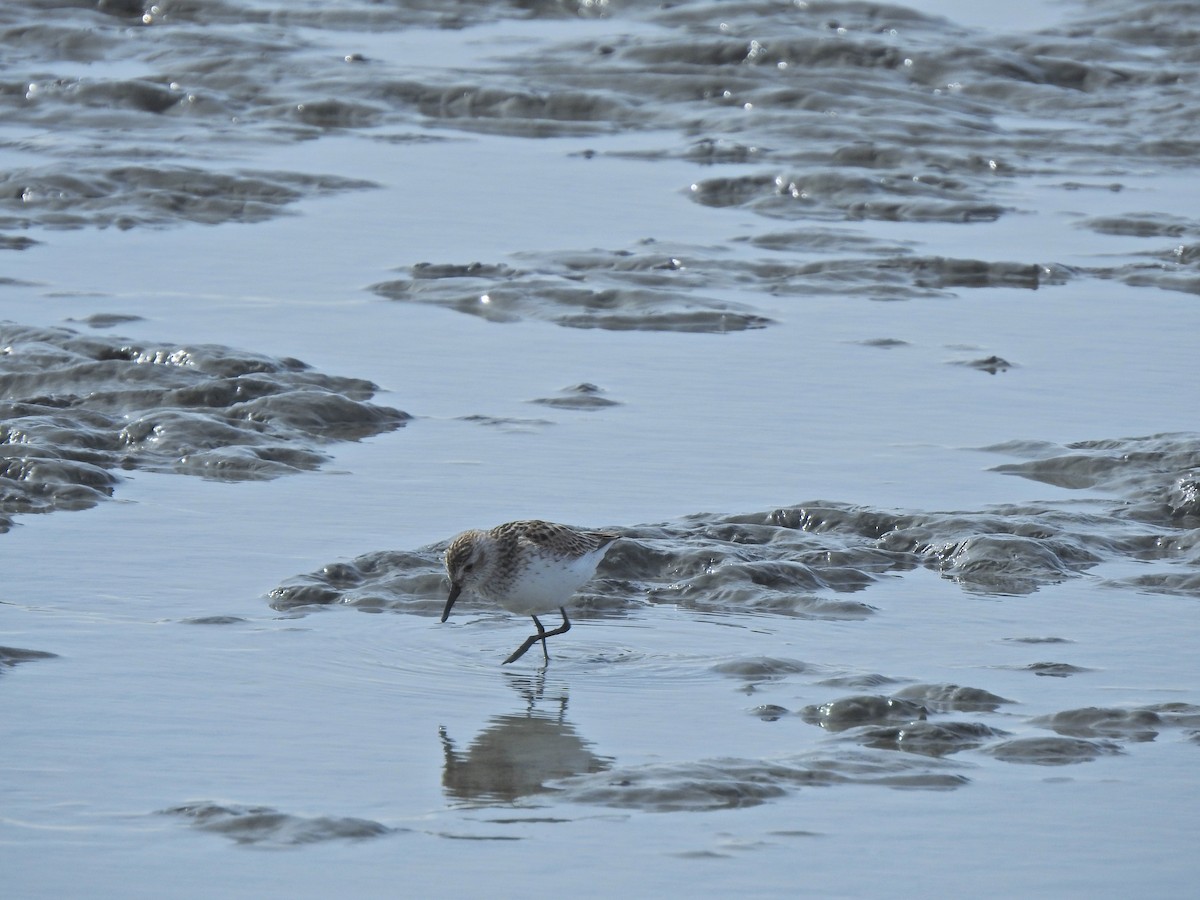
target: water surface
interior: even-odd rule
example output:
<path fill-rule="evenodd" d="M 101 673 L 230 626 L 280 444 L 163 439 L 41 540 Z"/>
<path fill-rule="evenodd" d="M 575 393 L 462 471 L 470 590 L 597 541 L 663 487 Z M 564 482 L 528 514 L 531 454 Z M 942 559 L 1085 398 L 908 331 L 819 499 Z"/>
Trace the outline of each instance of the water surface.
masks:
<path fill-rule="evenodd" d="M 952 872 L 977 895 L 1182 895 L 1189 884 L 1200 687 L 1195 655 L 1198 447 L 1193 402 L 1197 286 L 1196 12 L 1170 3 L 1024 3 L 997 11 L 950 0 L 916 7 L 831 3 L 207 4 L 7 5 L 0 9 L 0 305 L 4 423 L 0 692 L 6 759 L 0 859 L 12 895 L 261 896 L 393 895 L 398 883 L 427 894 L 646 893 L 866 896 L 929 893 Z M 534 515 L 625 535 L 586 590 L 548 668 L 498 665 L 530 626 L 473 598 L 444 626 L 438 553 L 456 531 Z"/>

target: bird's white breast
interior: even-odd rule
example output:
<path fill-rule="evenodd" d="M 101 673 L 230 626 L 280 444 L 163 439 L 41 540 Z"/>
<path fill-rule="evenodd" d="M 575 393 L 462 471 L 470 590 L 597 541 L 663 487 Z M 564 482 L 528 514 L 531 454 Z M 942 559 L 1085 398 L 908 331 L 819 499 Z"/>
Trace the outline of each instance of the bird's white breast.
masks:
<path fill-rule="evenodd" d="M 524 559 L 524 563 L 503 595 L 494 598 L 505 608 L 514 613 L 533 615 L 551 612 L 566 604 L 570 597 L 594 575 L 595 569 L 607 550 L 607 545 L 577 558 L 565 558 L 530 552 Z"/>

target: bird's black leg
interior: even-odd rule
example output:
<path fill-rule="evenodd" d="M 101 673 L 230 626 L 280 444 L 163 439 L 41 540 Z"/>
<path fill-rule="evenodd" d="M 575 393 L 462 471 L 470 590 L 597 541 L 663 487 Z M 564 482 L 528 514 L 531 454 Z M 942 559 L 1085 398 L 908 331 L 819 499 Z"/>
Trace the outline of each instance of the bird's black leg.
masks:
<path fill-rule="evenodd" d="M 549 660 L 548 652 L 546 642 L 547 633 L 542 625 L 535 615 L 533 619 L 538 629 L 544 657 L 544 663 L 548 664 Z"/>
<path fill-rule="evenodd" d="M 559 607 L 563 618 L 563 624 L 559 627 L 550 631 L 546 631 L 536 616 L 531 616 L 538 630 L 537 634 L 531 636 L 515 651 L 505 660 L 504 665 L 513 662 L 525 654 L 535 642 L 541 641 L 545 660 L 548 664 L 549 658 L 546 643 L 546 638 L 564 633 L 570 630 L 571 626 L 564 607 Z"/>
<path fill-rule="evenodd" d="M 543 649 L 548 662 L 548 654 L 546 654 L 544 640 L 548 634 L 536 616 L 531 616 L 538 630 L 537 634 L 531 636 L 515 651 L 505 660 L 503 664 L 507 664 L 515 661 L 525 654 L 533 644 L 540 640 L 543 641 Z"/>

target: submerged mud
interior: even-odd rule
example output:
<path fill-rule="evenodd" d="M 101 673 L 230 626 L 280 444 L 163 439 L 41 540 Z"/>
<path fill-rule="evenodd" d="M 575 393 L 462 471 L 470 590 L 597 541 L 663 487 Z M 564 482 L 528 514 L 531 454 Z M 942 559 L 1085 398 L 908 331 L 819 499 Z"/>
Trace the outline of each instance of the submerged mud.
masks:
<path fill-rule="evenodd" d="M 323 448 L 333 441 L 358 439 L 402 426 L 409 417 L 403 412 L 369 403 L 376 386 L 364 380 L 325 375 L 292 358 L 275 358 L 213 345 L 145 344 L 83 334 L 64 328 L 33 328 L 0 322 L 0 528 L 7 528 L 13 514 L 87 508 L 111 496 L 121 480 L 119 470 L 148 469 L 233 481 L 271 478 L 318 467 L 329 458 Z"/>
<path fill-rule="evenodd" d="M 378 822 L 359 818 L 328 816 L 307 817 L 282 812 L 270 807 L 217 804 L 213 802 L 196 802 L 161 810 L 161 814 L 183 818 L 200 830 L 223 836 L 239 844 L 269 846 L 286 846 L 310 844 L 334 840 L 355 841 L 384 836 L 398 831 Z"/>

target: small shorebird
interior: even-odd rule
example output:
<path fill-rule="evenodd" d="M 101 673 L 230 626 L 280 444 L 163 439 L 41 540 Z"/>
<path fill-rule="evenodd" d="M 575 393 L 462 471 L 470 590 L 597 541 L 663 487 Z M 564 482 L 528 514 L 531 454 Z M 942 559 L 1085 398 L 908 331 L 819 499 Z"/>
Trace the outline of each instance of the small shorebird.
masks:
<path fill-rule="evenodd" d="M 457 536 L 446 550 L 445 563 L 451 586 L 441 621 L 446 621 L 455 602 L 464 590 L 472 591 L 496 602 L 509 611 L 531 616 L 538 630 L 503 662 L 510 663 L 520 658 L 536 642 L 541 641 L 546 663 L 549 659 L 545 638 L 567 632 L 571 626 L 564 607 L 568 598 L 594 575 L 597 565 L 620 535 L 612 532 L 586 531 L 538 520 L 508 522 L 488 530 L 469 530 Z M 556 610 L 561 613 L 563 621 L 560 627 L 546 631 L 537 615 Z"/>

